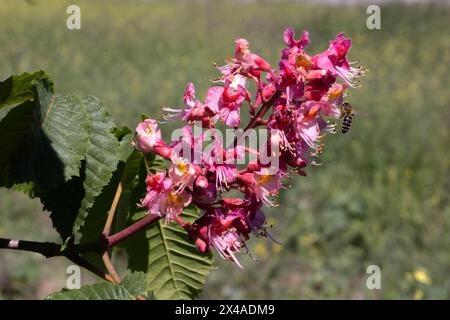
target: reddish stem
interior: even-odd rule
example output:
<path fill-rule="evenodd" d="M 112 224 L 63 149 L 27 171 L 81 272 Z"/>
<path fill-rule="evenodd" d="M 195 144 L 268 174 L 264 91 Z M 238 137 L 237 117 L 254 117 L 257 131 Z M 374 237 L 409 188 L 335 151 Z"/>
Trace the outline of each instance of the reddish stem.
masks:
<path fill-rule="evenodd" d="M 245 128 L 243 134 L 238 137 L 238 136 L 235 137 L 233 145 L 235 147 L 241 143 L 242 143 L 241 139 L 245 138 L 246 134 L 247 131 L 252 129 L 256 127 L 260 124 L 263 119 L 264 116 L 277 99 L 281 96 L 281 91 L 277 90 L 271 97 L 270 99 L 263 103 L 257 114 L 256 114 Z"/>
<path fill-rule="evenodd" d="M 160 219 L 160 217 L 152 215 L 149 215 L 126 228 L 106 238 L 108 246 L 108 247 L 112 247 L 118 244 L 128 238 L 132 235 L 146 228 L 152 224 L 156 221 Z"/>

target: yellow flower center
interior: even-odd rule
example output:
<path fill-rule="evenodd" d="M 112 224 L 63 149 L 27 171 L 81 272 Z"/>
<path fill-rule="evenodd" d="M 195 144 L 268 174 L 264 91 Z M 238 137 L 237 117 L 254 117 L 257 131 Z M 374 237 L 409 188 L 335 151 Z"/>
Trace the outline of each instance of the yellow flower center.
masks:
<path fill-rule="evenodd" d="M 267 174 L 259 175 L 259 176 L 257 180 L 258 184 L 272 183 L 271 182 L 273 181 L 274 176 L 266 173 Z"/>
<path fill-rule="evenodd" d="M 309 69 L 311 65 L 311 61 L 308 59 L 303 55 L 298 55 L 296 63 L 297 63 L 297 67 L 302 67 L 306 70 L 308 70 Z"/>
<path fill-rule="evenodd" d="M 168 202 L 171 204 L 177 205 L 182 204 L 183 200 L 182 196 L 176 192 L 175 191 L 171 191 L 168 195 Z"/>
<path fill-rule="evenodd" d="M 185 173 L 186 172 L 188 168 L 188 164 L 185 162 L 184 161 L 177 163 L 176 166 L 178 170 L 182 173 Z"/>
<path fill-rule="evenodd" d="M 330 100 L 334 100 L 338 99 L 340 95 L 341 95 L 343 90 L 341 89 L 336 89 L 332 91 L 328 94 L 329 101 Z"/>

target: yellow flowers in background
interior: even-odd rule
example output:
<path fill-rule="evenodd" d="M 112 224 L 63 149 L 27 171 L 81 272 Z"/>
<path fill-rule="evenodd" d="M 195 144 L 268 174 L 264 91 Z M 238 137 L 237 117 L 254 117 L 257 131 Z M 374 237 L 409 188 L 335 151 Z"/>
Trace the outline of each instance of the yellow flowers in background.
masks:
<path fill-rule="evenodd" d="M 432 281 L 426 269 L 422 267 L 418 267 L 412 272 L 407 272 L 405 275 L 406 279 L 410 281 L 413 281 L 427 285 L 431 285 Z"/>

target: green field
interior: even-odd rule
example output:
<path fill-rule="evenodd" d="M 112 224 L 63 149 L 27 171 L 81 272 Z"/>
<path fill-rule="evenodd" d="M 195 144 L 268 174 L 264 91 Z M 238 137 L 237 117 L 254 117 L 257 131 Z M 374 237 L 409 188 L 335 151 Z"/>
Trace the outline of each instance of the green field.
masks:
<path fill-rule="evenodd" d="M 12 74 L 41 69 L 48 71 L 55 81 L 57 93 L 93 94 L 102 99 L 120 125 L 134 126 L 143 112 L 159 118 L 162 105 L 181 106 L 185 82 L 194 81 L 201 97 L 216 74 L 213 65 L 233 54 L 233 40 L 238 37 L 247 37 L 253 50 L 275 65 L 282 47 L 282 32 L 289 24 L 297 30 L 309 29 L 312 42 L 308 53 L 316 53 L 328 46 L 328 41 L 342 30 L 353 39 L 354 48 L 350 52 L 350 59 L 359 59 L 370 71 L 363 81 L 363 87 L 352 92 L 348 100 L 360 111 L 349 134 L 328 137 L 322 165 L 306 169 L 309 176 L 294 178 L 292 188 L 284 191 L 278 208 L 269 213 L 274 235 L 284 243 L 278 246 L 265 239 L 253 239 L 250 244 L 257 263 L 243 255 L 244 271 L 217 259 L 218 268 L 210 276 L 202 297 L 234 299 L 365 298 L 371 299 L 384 298 L 417 299 L 450 298 L 450 74 L 450 38 L 449 25 L 450 7 L 416 5 L 412 6 L 382 5 L 382 30 L 367 30 L 365 7 L 304 5 L 279 1 L 260 1 L 245 3 L 234 1 L 77 1 L 81 8 L 82 30 L 70 31 L 66 29 L 66 7 L 74 1 L 48 0 L 27 1 L 1 0 L 0 5 L 0 79 Z M 1 251 L 0 256 L 0 298 L 39 298 L 65 285 L 67 261 L 57 259 L 48 261 L 34 254 Z M 40 240 L 56 240 L 47 213 L 43 213 L 39 201 L 30 200 L 24 195 L 0 189 L 0 236 Z M 382 290 L 369 290 L 366 286 L 366 267 L 373 264 L 381 266 Z M 93 281 L 83 272 L 83 282 Z"/>

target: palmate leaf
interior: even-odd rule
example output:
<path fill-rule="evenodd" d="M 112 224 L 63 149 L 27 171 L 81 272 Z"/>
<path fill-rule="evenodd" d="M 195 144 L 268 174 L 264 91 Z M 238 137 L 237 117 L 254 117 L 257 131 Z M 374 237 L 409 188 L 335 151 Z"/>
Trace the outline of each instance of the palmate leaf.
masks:
<path fill-rule="evenodd" d="M 155 299 L 191 299 L 195 297 L 199 294 L 212 267 L 213 263 L 211 255 L 205 255 L 199 252 L 188 236 L 185 230 L 175 223 L 164 226 L 164 221 L 160 220 L 147 230 L 144 237 L 138 234 L 132 237 L 127 244 L 127 250 L 129 258 L 129 268 L 133 271 L 142 271 L 146 272 L 148 281 L 148 290 L 153 292 Z M 197 210 L 192 207 L 185 210 L 182 216 L 185 220 L 192 222 L 198 215 Z M 143 259 L 144 254 L 148 255 L 147 259 Z"/>
<path fill-rule="evenodd" d="M 83 97 L 75 95 L 57 96 L 53 95 L 53 83 L 44 72 L 11 77 L 0 84 L 0 106 L 23 102 L 5 116 L 0 123 L 0 186 L 26 191 L 32 196 L 40 197 L 45 209 L 51 212 L 51 216 L 54 226 L 64 241 L 79 230 L 95 201 L 104 187 L 108 184 L 120 158 L 118 140 L 112 132 L 115 126 L 111 116 L 97 98 L 91 96 Z"/>
<path fill-rule="evenodd" d="M 70 290 L 64 289 L 59 292 L 51 294 L 44 299 L 49 300 L 135 300 L 137 295 L 144 295 L 146 292 L 146 283 L 145 274 L 141 273 L 132 273 L 124 278 L 120 284 L 114 284 L 107 282 L 102 282 L 91 285 L 84 286 L 79 289 Z"/>

